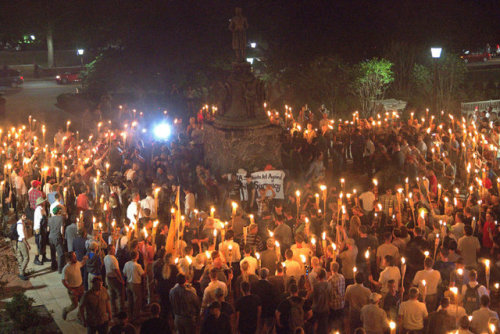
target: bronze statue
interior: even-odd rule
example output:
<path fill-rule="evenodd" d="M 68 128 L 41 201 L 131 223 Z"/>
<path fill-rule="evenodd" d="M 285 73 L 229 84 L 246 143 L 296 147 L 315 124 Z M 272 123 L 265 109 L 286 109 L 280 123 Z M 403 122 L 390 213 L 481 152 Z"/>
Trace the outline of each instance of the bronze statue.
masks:
<path fill-rule="evenodd" d="M 248 27 L 247 19 L 242 14 L 241 8 L 235 8 L 236 15 L 230 21 L 229 29 L 233 34 L 232 46 L 236 54 L 236 62 L 233 62 L 231 73 L 223 84 L 218 84 L 214 92 L 219 107 L 218 112 L 215 118 L 215 124 L 224 127 L 238 127 L 240 128 L 258 126 L 265 126 L 269 124 L 269 119 L 265 113 L 263 106 L 265 99 L 265 90 L 264 83 L 252 74 L 251 64 L 245 61 L 246 51 L 246 30 Z"/>
<path fill-rule="evenodd" d="M 248 29 L 248 25 L 247 20 L 242 14 L 242 8 L 235 8 L 235 16 L 230 19 L 229 29 L 232 33 L 232 47 L 235 52 L 237 62 L 241 62 L 245 61 L 246 55 L 246 43 L 247 45 L 246 36 L 246 29 Z"/>

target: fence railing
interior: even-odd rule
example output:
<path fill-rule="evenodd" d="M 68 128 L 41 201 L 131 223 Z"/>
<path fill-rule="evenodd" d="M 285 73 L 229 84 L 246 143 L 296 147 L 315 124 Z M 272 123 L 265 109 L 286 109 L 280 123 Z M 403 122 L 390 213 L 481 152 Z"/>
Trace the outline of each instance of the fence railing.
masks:
<path fill-rule="evenodd" d="M 483 101 L 469 102 L 461 103 L 461 109 L 462 113 L 469 114 L 475 111 L 476 109 L 480 111 L 486 110 L 490 107 L 492 107 L 493 111 L 497 112 L 500 111 L 500 100 L 486 100 L 488 101 Z"/>

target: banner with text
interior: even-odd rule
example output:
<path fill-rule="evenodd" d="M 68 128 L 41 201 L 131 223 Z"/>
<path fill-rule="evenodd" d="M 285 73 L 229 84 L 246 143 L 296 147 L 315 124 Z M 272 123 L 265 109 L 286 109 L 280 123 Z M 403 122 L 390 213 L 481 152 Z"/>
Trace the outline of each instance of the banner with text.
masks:
<path fill-rule="evenodd" d="M 266 171 L 261 171 L 255 172 L 251 174 L 252 178 L 252 181 L 255 185 L 255 189 L 257 190 L 261 188 L 269 189 L 270 186 L 274 190 L 275 194 L 275 199 L 284 199 L 284 181 L 285 175 L 284 171 L 280 170 L 270 170 Z M 258 197 L 258 191 L 257 194 Z"/>

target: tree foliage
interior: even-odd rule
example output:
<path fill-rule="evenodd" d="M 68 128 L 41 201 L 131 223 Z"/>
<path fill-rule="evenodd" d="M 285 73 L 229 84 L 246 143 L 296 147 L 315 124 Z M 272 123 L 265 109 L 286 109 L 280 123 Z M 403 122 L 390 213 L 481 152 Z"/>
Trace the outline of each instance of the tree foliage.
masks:
<path fill-rule="evenodd" d="M 351 66 L 337 57 L 317 57 L 317 58 L 303 66 L 288 68 L 281 77 L 281 83 L 289 89 L 289 96 L 287 102 L 291 102 L 299 105 L 310 104 L 314 108 L 318 107 L 320 104 L 324 104 L 329 109 L 336 112 L 346 110 L 349 106 L 349 102 L 350 92 L 348 88 L 351 81 L 352 73 Z"/>
<path fill-rule="evenodd" d="M 384 52 L 384 58 L 387 59 L 393 63 L 392 70 L 394 73 L 394 80 L 387 92 L 398 98 L 406 100 L 411 96 L 411 80 L 415 64 L 417 63 L 420 49 L 415 43 L 392 41 Z"/>
<path fill-rule="evenodd" d="M 439 108 L 450 111 L 455 110 L 459 107 L 459 102 L 463 100 L 464 94 L 464 85 L 465 75 L 467 70 L 463 61 L 459 56 L 451 53 L 447 53 L 441 58 L 437 60 L 436 71 L 437 69 L 437 101 Z M 434 84 L 434 64 L 428 62 L 425 64 L 415 64 L 412 74 L 411 81 L 412 92 L 410 104 L 420 108 L 429 107 L 428 103 L 432 101 Z"/>
<path fill-rule="evenodd" d="M 361 111 L 367 114 L 371 114 L 374 106 L 372 101 L 376 100 L 383 99 L 385 92 L 389 86 L 394 80 L 394 74 L 391 68 L 393 65 L 389 60 L 374 58 L 373 59 L 361 62 L 355 68 L 356 75 L 353 84 L 353 89 L 360 101 Z"/>

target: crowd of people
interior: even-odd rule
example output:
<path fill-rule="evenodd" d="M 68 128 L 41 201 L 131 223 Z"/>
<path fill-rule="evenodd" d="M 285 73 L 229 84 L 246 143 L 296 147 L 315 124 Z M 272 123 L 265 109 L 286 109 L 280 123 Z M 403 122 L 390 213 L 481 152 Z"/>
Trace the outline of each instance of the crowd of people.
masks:
<path fill-rule="evenodd" d="M 46 145 L 45 128 L 29 119 L 29 124 L 1 132 L 3 173 L 0 189 L 3 213 L 9 223 L 19 265 L 19 278 L 27 280 L 31 234 L 36 246 L 35 266 L 50 262 L 52 270 L 58 270 L 68 291 L 69 305 L 63 311 L 63 320 L 74 316 L 92 333 L 245 333 L 449 333 L 492 333 L 499 327 L 497 313 L 489 309 L 498 301 L 500 273 L 500 237 L 496 218 L 500 213 L 499 180 L 497 174 L 500 138 L 500 124 L 490 110 L 466 118 L 445 114 L 386 113 L 365 119 L 354 113 L 351 120 L 329 120 L 327 110 L 314 113 L 303 107 L 297 114 L 287 107 L 285 112 L 269 111 L 270 122 L 282 128 L 282 166 L 285 173 L 284 199 L 277 198 L 274 188 L 253 182 L 250 172 L 255 166 L 244 166 L 230 174 L 213 175 L 203 159 L 203 125 L 213 116 L 207 107 L 184 126 L 181 119 L 171 120 L 174 135 L 167 141 L 154 140 L 142 127 L 142 114 L 120 107 L 118 126 L 103 121 L 82 140 L 78 131 L 72 131 L 70 120 Z M 274 166 L 256 166 L 269 170 Z"/>

